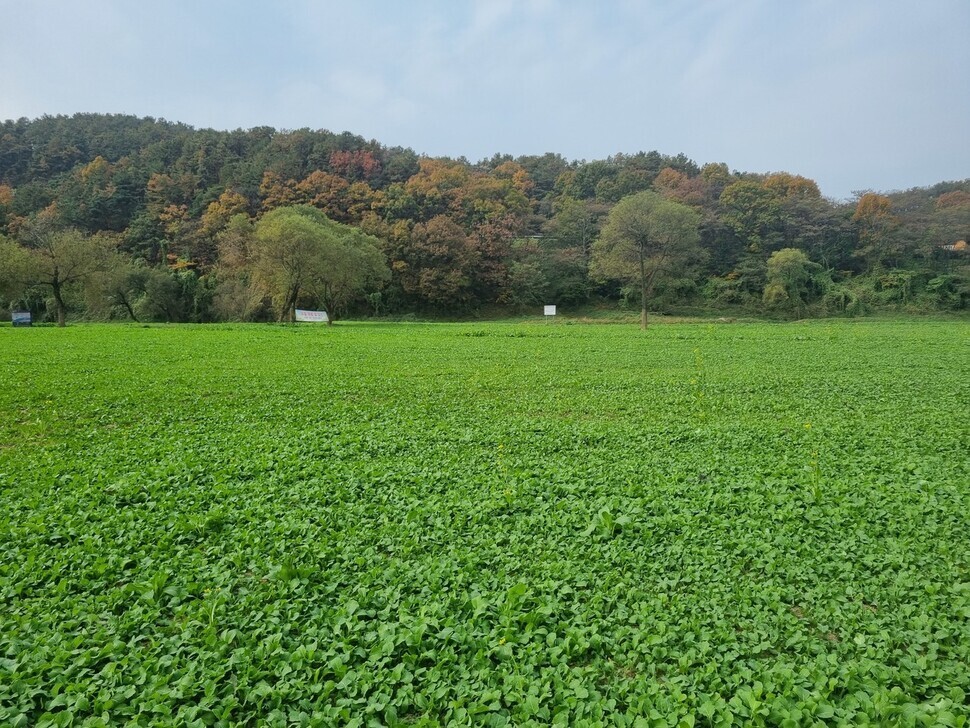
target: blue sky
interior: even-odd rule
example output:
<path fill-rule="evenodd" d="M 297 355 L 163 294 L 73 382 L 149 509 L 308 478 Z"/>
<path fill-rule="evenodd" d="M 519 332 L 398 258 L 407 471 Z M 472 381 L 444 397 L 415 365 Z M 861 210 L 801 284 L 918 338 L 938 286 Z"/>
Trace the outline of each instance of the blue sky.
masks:
<path fill-rule="evenodd" d="M 474 161 L 499 153 L 524 154 L 559 153 L 569 159 L 602 159 L 614 153 L 656 150 L 746 171 L 788 171 L 814 178 L 828 197 L 848 198 L 855 189 L 893 190 L 970 177 L 970 0 L 659 0 L 285 0 L 259 3 L 248 0 L 0 0 L 0 119 L 89 111 L 154 116 L 220 130 L 258 126 L 343 130 L 431 155 L 463 156 Z"/>

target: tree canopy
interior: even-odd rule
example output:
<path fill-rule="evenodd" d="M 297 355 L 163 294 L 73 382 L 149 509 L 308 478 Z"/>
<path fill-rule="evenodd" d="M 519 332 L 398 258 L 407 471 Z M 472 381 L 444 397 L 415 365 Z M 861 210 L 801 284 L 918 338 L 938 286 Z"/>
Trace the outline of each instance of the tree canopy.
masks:
<path fill-rule="evenodd" d="M 806 298 L 802 313 L 858 313 L 877 308 L 962 309 L 970 303 L 970 254 L 955 244 L 970 237 L 970 179 L 896 192 L 861 191 L 852 201 L 824 199 L 814 181 L 794 172 L 733 172 L 725 162 L 696 163 L 684 155 L 650 151 L 572 162 L 555 153 L 515 157 L 503 153 L 475 163 L 462 159 L 434 158 L 344 132 L 308 129 L 281 131 L 267 127 L 220 131 L 125 115 L 80 114 L 0 122 L 0 233 L 9 241 L 0 245 L 0 306 L 29 307 L 38 317 L 61 321 L 68 315 L 198 321 L 276 317 L 294 305 L 283 279 L 291 274 L 297 297 L 345 312 L 464 314 L 496 306 L 527 310 L 543 301 L 571 305 L 622 303 L 633 281 L 619 270 L 618 221 L 629 200 L 647 192 L 696 223 L 695 253 L 671 277 L 658 267 L 650 298 L 667 306 L 701 306 L 795 315 L 770 294 L 768 261 L 780 250 L 797 249 L 827 272 L 831 285 L 824 296 Z M 268 239 L 297 248 L 311 244 L 286 237 L 289 227 L 312 225 L 307 213 L 284 224 L 275 211 L 308 206 L 346 229 L 336 238 L 357 241 L 329 263 L 332 278 L 326 286 L 316 274 L 269 271 Z M 17 274 L 43 268 L 38 223 L 50 230 L 48 257 L 90 246 L 68 279 Z M 105 250 L 117 256 L 108 267 L 131 274 L 109 276 L 100 270 Z M 374 277 L 373 248 L 386 260 L 386 273 Z"/>
<path fill-rule="evenodd" d="M 389 272 L 379 249 L 379 241 L 358 230 L 331 220 L 321 210 L 308 206 L 276 208 L 258 220 L 244 267 L 248 267 L 254 289 L 271 301 L 279 320 L 295 320 L 295 309 L 301 304 L 326 307 L 333 320 L 355 295 L 389 277 Z"/>
<path fill-rule="evenodd" d="M 5 286 L 9 292 L 16 295 L 25 289 L 42 288 L 48 291 L 53 298 L 58 326 L 65 326 L 67 310 L 66 295 L 70 287 L 87 281 L 97 273 L 107 269 L 114 246 L 113 242 L 105 236 L 89 236 L 75 229 L 61 229 L 50 218 L 40 217 L 24 227 L 22 234 L 23 246 L 12 245 L 8 240 L 0 244 L 0 268 L 5 269 Z"/>
<path fill-rule="evenodd" d="M 639 287 L 641 310 L 641 327 L 647 329 L 649 300 L 655 286 L 661 278 L 684 271 L 688 265 L 699 263 L 703 255 L 698 228 L 701 216 L 686 205 L 666 199 L 656 192 L 645 191 L 624 198 L 611 210 L 598 241 L 593 246 L 592 267 L 596 275 L 635 284 Z"/>

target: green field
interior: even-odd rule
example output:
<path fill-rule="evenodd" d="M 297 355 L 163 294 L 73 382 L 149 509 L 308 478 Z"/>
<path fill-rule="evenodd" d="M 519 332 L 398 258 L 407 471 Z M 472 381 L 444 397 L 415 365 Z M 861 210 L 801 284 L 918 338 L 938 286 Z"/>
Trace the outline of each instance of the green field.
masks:
<path fill-rule="evenodd" d="M 258 325 L 189 327 L 87 326 L 0 330 L 0 725 L 760 725 L 965 725 L 970 708 L 970 324 L 949 322 L 817 322 L 806 324 L 670 324 L 642 332 L 627 325 L 503 324 L 345 324 L 324 328 Z"/>

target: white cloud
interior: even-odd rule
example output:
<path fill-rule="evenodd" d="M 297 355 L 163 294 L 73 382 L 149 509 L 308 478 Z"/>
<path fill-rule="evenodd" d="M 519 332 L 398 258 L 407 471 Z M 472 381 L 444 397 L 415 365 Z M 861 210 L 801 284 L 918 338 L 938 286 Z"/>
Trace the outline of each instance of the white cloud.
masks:
<path fill-rule="evenodd" d="M 902 0 L 816 0 L 804 3 L 752 0 L 679 2 L 674 0 L 470 0 L 466 4 L 440 0 L 331 2 L 288 0 L 269 7 L 251 1 L 198 3 L 181 0 L 152 5 L 113 0 L 63 3 L 52 0 L 0 0 L 1 116 L 5 118 L 80 111 L 133 112 L 222 128 L 259 125 L 343 129 L 424 152 L 481 158 L 503 150 L 512 154 L 558 152 L 569 158 L 601 158 L 612 153 L 654 149 L 751 170 L 785 169 L 815 177 L 826 193 L 841 195 L 857 187 L 903 186 L 970 174 L 968 139 L 970 46 L 963 35 L 970 24 L 970 3 L 948 0 L 916 4 Z"/>

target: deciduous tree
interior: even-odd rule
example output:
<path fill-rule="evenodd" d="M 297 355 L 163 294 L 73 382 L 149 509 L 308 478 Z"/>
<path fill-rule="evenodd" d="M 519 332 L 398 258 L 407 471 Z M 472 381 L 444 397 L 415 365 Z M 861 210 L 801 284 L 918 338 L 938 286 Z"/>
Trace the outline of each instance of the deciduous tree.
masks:
<path fill-rule="evenodd" d="M 859 200 L 852 218 L 858 230 L 860 245 L 855 254 L 866 261 L 870 270 L 882 265 L 893 267 L 899 265 L 904 254 L 902 242 L 897 235 L 899 228 L 899 219 L 894 215 L 892 202 L 887 196 L 872 193 L 864 193 Z"/>
<path fill-rule="evenodd" d="M 153 271 L 140 259 L 132 260 L 119 253 L 112 253 L 104 269 L 92 275 L 85 287 L 88 313 L 110 319 L 121 312 L 135 321 L 140 321 L 136 309 L 140 300 L 145 294 L 147 283 Z"/>
<path fill-rule="evenodd" d="M 473 238 L 460 226 L 448 217 L 442 215 L 431 219 L 428 223 L 415 225 L 408 239 L 401 240 L 402 246 L 398 248 L 392 266 L 404 292 L 419 298 L 435 307 L 465 307 L 473 301 L 473 285 L 476 268 L 480 260 L 480 253 Z"/>
<path fill-rule="evenodd" d="M 215 237 L 227 224 L 233 216 L 247 211 L 248 201 L 243 195 L 232 189 L 226 189 L 220 195 L 218 199 L 210 203 L 201 217 L 201 231 L 205 236 Z"/>
<path fill-rule="evenodd" d="M 763 295 L 763 302 L 772 307 L 792 310 L 798 315 L 802 314 L 805 305 L 813 297 L 820 295 L 825 290 L 824 272 L 822 266 L 814 262 L 800 249 L 786 248 L 772 253 L 767 262 L 767 283 Z"/>
<path fill-rule="evenodd" d="M 273 301 L 279 320 L 294 320 L 296 306 L 304 301 L 312 305 L 320 303 L 333 307 L 330 312 L 334 317 L 357 294 L 387 277 L 388 273 L 376 239 L 359 231 L 331 220 L 321 211 L 309 206 L 297 206 L 278 209 L 266 214 L 257 224 L 248 255 L 252 273 L 252 283 Z"/>
<path fill-rule="evenodd" d="M 757 181 L 743 180 L 734 183 L 725 188 L 719 199 L 720 216 L 750 252 L 761 252 L 771 248 L 775 241 L 781 238 L 780 200 L 775 193 Z"/>
<path fill-rule="evenodd" d="M 648 324 L 648 305 L 653 289 L 659 278 L 681 270 L 700 259 L 703 253 L 699 245 L 698 226 L 700 222 L 699 214 L 687 206 L 664 199 L 656 192 L 646 191 L 622 199 L 611 211 L 599 239 L 593 246 L 592 272 L 605 279 L 613 279 L 639 285 L 641 302 L 641 328 L 646 329 Z"/>
<path fill-rule="evenodd" d="M 29 257 L 27 251 L 10 239 L 0 233 L 0 298 L 8 301 L 18 298 L 27 285 L 27 272 L 29 265 Z"/>
<path fill-rule="evenodd" d="M 53 214 L 41 216 L 30 223 L 22 232 L 23 247 L 16 251 L 7 248 L 4 252 L 11 257 L 9 264 L 17 279 L 13 285 L 25 288 L 38 287 L 48 290 L 54 299 L 58 326 L 65 327 L 67 310 L 66 295 L 69 287 L 85 281 L 106 268 L 115 245 L 114 241 L 102 235 L 89 236 L 73 229 L 59 229 L 50 221 Z M 5 266 L 0 260 L 0 268 Z"/>

